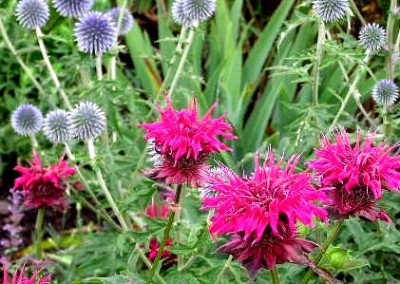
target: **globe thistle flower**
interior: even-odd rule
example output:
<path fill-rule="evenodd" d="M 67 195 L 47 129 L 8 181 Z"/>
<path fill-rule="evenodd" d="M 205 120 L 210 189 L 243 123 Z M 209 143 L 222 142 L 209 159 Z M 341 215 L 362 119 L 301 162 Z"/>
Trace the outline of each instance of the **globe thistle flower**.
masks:
<path fill-rule="evenodd" d="M 33 135 L 40 131 L 42 126 L 43 118 L 42 112 L 35 106 L 30 104 L 22 104 L 12 113 L 11 120 L 11 124 L 14 130 L 19 134 L 23 136 Z"/>
<path fill-rule="evenodd" d="M 316 14 L 325 22 L 334 22 L 339 20 L 345 17 L 349 11 L 350 9 L 348 0 L 314 0 L 313 3 L 313 10 L 314 8 Z"/>
<path fill-rule="evenodd" d="M 175 110 L 169 98 L 167 98 L 167 109 L 158 108 L 161 114 L 161 121 L 152 123 L 144 123 L 139 126 L 146 130 L 145 139 L 153 141 L 154 145 L 153 152 L 157 154 L 156 159 L 157 160 L 152 169 L 143 171 L 146 175 L 153 179 L 171 184 L 181 184 L 186 183 L 190 186 L 196 187 L 202 184 L 208 167 L 207 162 L 210 155 L 231 149 L 219 140 L 218 136 L 227 139 L 233 139 L 237 138 L 232 134 L 232 126 L 226 122 L 224 115 L 216 119 L 211 118 L 212 112 L 217 107 L 215 103 L 202 119 L 198 119 L 197 101 L 195 99 L 192 106 L 188 105 L 187 109 Z"/>
<path fill-rule="evenodd" d="M 390 220 L 386 213 L 377 208 L 376 202 L 381 199 L 384 190 L 400 190 L 400 157 L 389 155 L 393 148 L 383 144 L 375 146 L 373 137 L 369 134 L 362 143 L 362 136 L 358 133 L 355 144 L 351 144 L 348 134 L 343 131 L 336 133 L 334 142 L 332 142 L 325 136 L 322 141 L 322 148 L 315 151 L 317 158 L 309 163 L 310 169 L 314 170 L 321 179 L 322 186 L 329 186 L 335 188 L 329 192 L 330 201 L 328 204 L 328 208 L 332 216 L 340 219 L 347 218 L 352 215 L 362 217 L 371 221 L 376 221 L 378 218 L 389 222 Z"/>
<path fill-rule="evenodd" d="M 34 209 L 51 207 L 60 211 L 65 211 L 68 207 L 68 202 L 66 196 L 66 181 L 77 172 L 74 168 L 69 166 L 67 162 L 61 159 L 57 164 L 44 168 L 42 165 L 39 155 L 35 152 L 32 164 L 29 167 L 17 166 L 14 169 L 22 175 L 14 181 L 14 188 L 21 190 L 24 198 L 24 206 L 28 208 L 36 208 Z"/>
<path fill-rule="evenodd" d="M 117 33 L 115 24 L 112 22 L 111 18 L 103 13 L 99 12 L 90 12 L 79 19 L 75 26 L 74 32 L 78 45 L 78 49 L 86 53 L 97 55 L 102 54 L 106 52 L 116 43 L 117 39 Z"/>
<path fill-rule="evenodd" d="M 82 140 L 90 139 L 94 139 L 100 135 L 105 129 L 106 125 L 106 117 L 104 111 L 94 103 L 87 101 L 82 102 L 73 109 L 70 115 L 70 118 L 73 131 L 75 137 Z"/>
<path fill-rule="evenodd" d="M 71 17 L 75 18 L 81 16 L 85 13 L 89 11 L 92 7 L 94 3 L 94 0 L 53 0 L 53 3 L 56 10 L 60 14 L 65 17 Z"/>
<path fill-rule="evenodd" d="M 377 52 L 379 51 L 385 46 L 386 42 L 386 33 L 385 29 L 380 26 L 379 24 L 373 23 L 369 23 L 367 24 L 361 28 L 359 35 L 359 41 L 360 43 L 367 51 L 372 52 Z"/>
<path fill-rule="evenodd" d="M 133 17 L 131 13 L 128 9 L 124 9 L 122 13 L 122 17 L 120 26 L 118 31 L 118 35 L 124 35 L 128 33 L 131 29 L 134 23 L 134 21 Z M 116 8 L 111 9 L 107 14 L 111 19 L 115 26 L 118 27 L 118 23 L 120 14 L 121 13 L 121 9 L 120 7 L 116 7 Z"/>
<path fill-rule="evenodd" d="M 203 199 L 203 209 L 214 209 L 215 213 L 211 220 L 210 232 L 216 234 L 228 234 L 232 235 L 230 242 L 222 246 L 220 250 L 231 254 L 245 265 L 251 274 L 255 274 L 260 268 L 273 269 L 277 263 L 294 262 L 300 264 L 309 264 L 305 254 L 314 248 L 317 244 L 297 238 L 296 222 L 300 222 L 307 226 L 313 227 L 313 218 L 317 217 L 323 220 L 327 220 L 327 212 L 314 203 L 319 202 L 325 202 L 327 198 L 325 193 L 326 189 L 316 190 L 311 183 L 311 176 L 306 173 L 295 173 L 295 169 L 299 161 L 299 157 L 292 157 L 284 167 L 282 158 L 276 164 L 273 152 L 269 152 L 263 165 L 259 165 L 259 156 L 255 160 L 255 170 L 253 175 L 240 177 L 227 167 L 223 168 L 224 176 L 216 176 L 212 188 L 217 194 Z"/>
<path fill-rule="evenodd" d="M 47 275 L 43 277 L 39 277 L 39 273 L 38 271 L 34 271 L 33 275 L 29 278 L 27 278 L 24 274 L 24 267 L 21 268 L 19 272 L 17 269 L 13 275 L 12 279 L 9 279 L 8 271 L 7 267 L 4 263 L 3 266 L 3 284 L 51 284 L 51 275 Z"/>
<path fill-rule="evenodd" d="M 73 137 L 73 129 L 71 124 L 70 115 L 67 111 L 57 109 L 48 113 L 45 118 L 43 122 L 43 131 L 45 135 L 51 142 L 56 143 L 65 143 L 70 141 Z"/>
<path fill-rule="evenodd" d="M 216 1 L 214 0 L 184 0 L 182 5 L 184 13 L 189 20 L 199 22 L 209 19 L 214 13 L 216 9 Z"/>
<path fill-rule="evenodd" d="M 394 104 L 399 96 L 399 91 L 397 86 L 395 82 L 391 80 L 387 79 L 383 79 L 385 80 L 380 80 L 374 87 L 372 91 L 372 96 L 375 101 L 378 105 L 385 106 L 390 106 Z"/>
<path fill-rule="evenodd" d="M 48 6 L 46 0 L 21 0 L 17 5 L 16 12 L 17 20 L 24 28 L 33 29 L 39 28 L 45 25 L 48 20 L 50 15 Z"/>
<path fill-rule="evenodd" d="M 172 17 L 175 22 L 179 24 L 188 28 L 194 26 L 194 21 L 190 19 L 186 13 L 185 6 L 185 2 L 188 0 L 175 0 L 172 5 Z"/>

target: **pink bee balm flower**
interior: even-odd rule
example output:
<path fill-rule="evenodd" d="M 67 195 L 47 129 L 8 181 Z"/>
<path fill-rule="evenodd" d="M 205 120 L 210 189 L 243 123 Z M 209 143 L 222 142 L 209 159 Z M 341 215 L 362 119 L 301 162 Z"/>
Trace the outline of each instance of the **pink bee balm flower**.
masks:
<path fill-rule="evenodd" d="M 331 186 L 335 189 L 329 193 L 331 201 L 328 207 L 334 217 L 341 218 L 346 218 L 351 215 L 360 216 L 372 221 L 379 219 L 390 222 L 390 219 L 385 212 L 378 209 L 375 202 L 382 197 L 383 190 L 400 190 L 400 157 L 389 155 L 393 148 L 383 144 L 375 146 L 373 137 L 369 135 L 361 142 L 362 138 L 359 133 L 354 145 L 351 144 L 347 133 L 341 131 L 336 134 L 335 142 L 332 143 L 325 135 L 322 141 L 322 148 L 315 151 L 317 158 L 309 163 L 309 167 L 314 170 L 321 178 L 322 186 Z"/>
<path fill-rule="evenodd" d="M 73 167 L 70 167 L 66 161 L 60 160 L 58 163 L 46 168 L 42 167 L 42 164 L 40 158 L 37 153 L 34 153 L 34 157 L 33 162 L 30 167 L 26 167 L 18 166 L 14 169 L 23 175 L 15 180 L 14 189 L 21 189 L 24 197 L 24 205 L 28 208 L 33 208 L 52 207 L 58 210 L 63 211 L 68 208 L 68 204 L 65 193 L 66 189 L 65 180 L 74 175 L 76 171 Z"/>
<path fill-rule="evenodd" d="M 214 119 L 211 116 L 217 105 L 213 105 L 203 118 L 198 119 L 198 109 L 196 100 L 185 109 L 178 110 L 174 109 L 169 98 L 167 98 L 167 109 L 158 108 L 161 114 L 161 121 L 150 123 L 144 123 L 139 125 L 146 130 L 145 139 L 152 143 L 153 153 L 154 168 L 150 170 L 145 171 L 145 174 L 154 179 L 172 184 L 180 184 L 187 183 L 191 186 L 199 186 L 206 173 L 207 167 L 207 160 L 210 155 L 224 151 L 231 150 L 228 146 L 220 141 L 219 137 L 227 139 L 235 139 L 231 125 L 225 121 L 225 115 Z"/>
<path fill-rule="evenodd" d="M 33 275 L 29 278 L 26 277 L 23 272 L 24 268 L 23 267 L 20 271 L 16 271 L 13 276 L 12 279 L 9 279 L 7 268 L 5 264 L 3 264 L 3 284 L 51 284 L 51 276 L 49 275 L 40 278 L 38 274 L 40 274 L 36 270 Z"/>
<path fill-rule="evenodd" d="M 269 152 L 263 165 L 259 165 L 259 156 L 255 160 L 255 171 L 250 177 L 246 176 L 240 177 L 228 168 L 223 168 L 224 174 L 215 176 L 212 188 L 216 192 L 216 196 L 211 196 L 203 198 L 203 209 L 215 209 L 215 214 L 212 218 L 211 233 L 218 234 L 233 234 L 231 241 L 227 244 L 221 247 L 221 251 L 229 252 L 253 272 L 263 268 L 271 269 L 277 264 L 289 261 L 305 264 L 304 252 L 308 252 L 316 244 L 303 240 L 297 239 L 296 221 L 300 221 L 308 226 L 314 226 L 313 218 L 317 217 L 323 220 L 327 219 L 327 212 L 314 203 L 327 200 L 324 190 L 316 190 L 311 183 L 311 177 L 306 173 L 295 173 L 295 169 L 300 157 L 292 157 L 284 167 L 282 159 L 276 164 L 273 152 Z"/>

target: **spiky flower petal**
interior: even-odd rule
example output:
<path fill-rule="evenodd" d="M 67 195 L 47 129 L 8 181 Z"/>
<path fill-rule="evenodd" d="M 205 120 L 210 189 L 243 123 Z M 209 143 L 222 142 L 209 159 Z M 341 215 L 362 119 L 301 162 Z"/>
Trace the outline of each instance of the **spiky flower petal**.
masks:
<path fill-rule="evenodd" d="M 186 13 L 187 12 L 185 9 L 185 2 L 188 0 L 175 0 L 172 5 L 172 17 L 175 22 L 183 26 L 187 27 L 191 27 L 194 25 L 194 21 L 190 19 Z"/>
<path fill-rule="evenodd" d="M 43 277 L 40 277 L 38 271 L 34 271 L 34 272 L 30 278 L 27 278 L 24 274 L 24 267 L 20 268 L 20 270 L 15 271 L 15 272 L 12 277 L 12 279 L 9 279 L 8 271 L 7 267 L 4 263 L 3 266 L 3 284 L 51 284 L 51 275 L 47 275 Z"/>
<path fill-rule="evenodd" d="M 70 141 L 73 137 L 73 131 L 70 118 L 70 114 L 66 111 L 57 109 L 48 113 L 45 118 L 43 122 L 43 131 L 45 135 L 51 142 L 56 143 L 65 143 Z"/>
<path fill-rule="evenodd" d="M 16 13 L 18 22 L 25 28 L 32 29 L 39 28 L 45 25 L 48 20 L 50 15 L 49 10 L 48 3 L 44 0 L 22 0 L 17 4 Z"/>
<path fill-rule="evenodd" d="M 128 9 L 124 9 L 122 13 L 121 23 L 119 28 L 118 35 L 124 35 L 128 33 L 131 29 L 134 23 L 134 19 L 131 13 Z M 116 7 L 116 8 L 111 9 L 107 14 L 111 19 L 115 26 L 118 27 L 118 23 L 120 14 L 121 13 L 121 9 L 120 7 Z"/>
<path fill-rule="evenodd" d="M 386 42 L 386 33 L 385 29 L 380 26 L 379 24 L 375 23 L 369 23 L 367 24 L 361 28 L 359 35 L 359 41 L 360 43 L 367 51 L 372 52 L 377 52 L 379 51 L 385 46 Z"/>
<path fill-rule="evenodd" d="M 399 96 L 399 91 L 398 87 L 394 81 L 387 79 L 383 79 L 385 80 L 380 80 L 374 87 L 372 91 L 372 96 L 375 101 L 378 105 L 385 106 L 389 106 L 394 104 Z"/>
<path fill-rule="evenodd" d="M 53 2 L 54 6 L 58 13 L 59 13 L 63 16 L 67 17 L 71 17 L 75 18 L 81 16 L 85 13 L 89 11 L 92 7 L 94 3 L 94 0 L 53 0 Z"/>
<path fill-rule="evenodd" d="M 349 11 L 349 4 L 348 0 L 314 0 L 313 3 L 313 10 L 314 8 L 316 14 L 325 22 L 334 22 L 344 18 Z"/>
<path fill-rule="evenodd" d="M 96 104 L 89 101 L 84 101 L 86 102 L 82 102 L 73 109 L 70 115 L 71 123 L 73 131 L 75 137 L 82 140 L 90 139 L 94 139 L 100 135 L 105 129 L 106 125 L 106 117 L 104 111 L 98 106 Z"/>
<path fill-rule="evenodd" d="M 231 149 L 219 140 L 219 136 L 226 139 L 233 139 L 237 138 L 232 134 L 232 126 L 226 122 L 224 116 L 214 119 L 211 118 L 212 112 L 217 107 L 215 103 L 202 119 L 198 119 L 197 101 L 195 99 L 192 106 L 188 105 L 187 109 L 175 110 L 169 98 L 167 98 L 167 109 L 158 108 L 161 114 L 161 121 L 152 123 L 144 123 L 139 126 L 143 128 L 147 131 L 144 139 L 153 141 L 154 147 L 153 152 L 157 154 L 156 159 L 156 163 L 153 168 L 147 172 L 149 176 L 157 180 L 169 180 L 166 182 L 177 184 L 188 183 L 192 186 L 199 186 L 202 181 L 207 168 L 207 163 L 208 157 L 212 154 Z"/>
<path fill-rule="evenodd" d="M 189 20 L 200 22 L 209 19 L 214 13 L 216 9 L 216 0 L 187 0 L 183 1 L 183 7 L 184 13 Z"/>
<path fill-rule="evenodd" d="M 116 43 L 117 39 L 117 33 L 115 24 L 112 22 L 111 18 L 103 13 L 99 12 L 90 12 L 79 19 L 75 26 L 74 32 L 78 45 L 78 49 L 86 53 L 97 55 L 105 53 Z"/>
<path fill-rule="evenodd" d="M 362 143 L 362 139 L 361 134 L 357 134 L 356 144 L 352 144 L 347 133 L 343 131 L 336 133 L 335 141 L 331 142 L 328 137 L 324 137 L 322 141 L 322 148 L 315 151 L 317 158 L 309 163 L 309 167 L 315 171 L 320 177 L 322 186 L 330 186 L 334 188 L 330 193 L 329 210 L 334 217 L 341 218 L 347 218 L 351 215 L 360 216 L 373 221 L 379 218 L 388 222 L 389 218 L 384 211 L 381 211 L 376 208 L 376 201 L 382 198 L 383 190 L 400 190 L 400 156 L 391 156 L 392 147 L 382 144 L 375 146 L 374 139 L 372 135 L 367 136 Z"/>
<path fill-rule="evenodd" d="M 306 173 L 294 173 L 300 157 L 292 157 L 284 167 L 282 158 L 276 164 L 273 152 L 269 152 L 263 165 L 259 165 L 259 157 L 255 158 L 255 172 L 249 177 L 245 175 L 241 178 L 228 168 L 222 168 L 224 174 L 215 176 L 211 189 L 216 191 L 216 195 L 203 198 L 203 209 L 214 209 L 215 213 L 212 218 L 211 233 L 220 234 L 229 234 L 233 236 L 230 242 L 219 249 L 231 254 L 245 265 L 253 275 L 261 268 L 272 269 L 278 264 L 289 261 L 301 264 L 307 264 L 305 253 L 312 249 L 315 245 L 310 246 L 308 241 L 297 238 L 296 222 L 300 222 L 308 226 L 314 226 L 313 218 L 317 217 L 323 220 L 327 219 L 327 212 L 315 204 L 318 202 L 323 202 L 327 200 L 325 190 L 316 190 L 311 183 L 311 176 Z"/>
<path fill-rule="evenodd" d="M 11 123 L 14 130 L 19 134 L 23 136 L 31 135 L 35 134 L 40 131 L 42 126 L 43 118 L 42 112 L 35 106 L 30 104 L 21 104 L 12 114 L 11 119 Z"/>
<path fill-rule="evenodd" d="M 67 162 L 61 159 L 58 163 L 46 168 L 43 167 L 38 153 L 34 153 L 34 158 L 30 167 L 18 166 L 14 169 L 22 175 L 15 180 L 14 188 L 22 190 L 24 198 L 24 205 L 28 208 L 42 208 L 51 207 L 58 210 L 63 211 L 68 208 L 68 204 L 66 196 L 66 180 L 75 174 L 76 172 L 75 168 L 69 166 Z"/>

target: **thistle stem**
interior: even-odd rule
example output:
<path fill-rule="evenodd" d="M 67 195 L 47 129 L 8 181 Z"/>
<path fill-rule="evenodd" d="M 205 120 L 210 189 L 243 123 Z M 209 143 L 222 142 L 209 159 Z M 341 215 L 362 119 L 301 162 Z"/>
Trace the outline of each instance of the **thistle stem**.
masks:
<path fill-rule="evenodd" d="M 319 252 L 318 253 L 315 259 L 315 266 L 318 266 L 324 255 L 329 247 L 338 236 L 340 232 L 341 227 L 344 221 L 345 220 L 340 220 L 335 223 L 335 224 L 332 230 L 328 236 L 326 241 Z M 301 284 L 307 284 L 311 278 L 313 274 L 313 272 L 312 268 L 309 268 L 302 281 Z"/>
<path fill-rule="evenodd" d="M 323 21 L 319 21 L 318 37 L 317 41 L 316 54 L 316 62 L 314 67 L 313 94 L 313 102 L 314 106 L 318 106 L 319 92 L 320 67 L 322 59 L 322 55 L 323 45 L 325 40 L 326 30 L 325 25 Z"/>
<path fill-rule="evenodd" d="M 186 45 L 181 58 L 180 59 L 178 67 L 176 71 L 170 87 L 168 91 L 168 95 L 171 97 L 175 89 L 180 76 L 183 70 L 184 64 L 186 60 L 190 50 L 191 46 L 192 45 L 195 33 L 195 28 L 192 28 L 189 33 Z"/>
<path fill-rule="evenodd" d="M 229 266 L 232 261 L 233 257 L 234 256 L 230 255 L 229 256 L 222 269 L 218 275 L 216 280 L 215 283 L 215 284 L 219 284 L 220 282 L 223 283 L 221 282 L 223 275 L 224 275 L 226 270 Z"/>
<path fill-rule="evenodd" d="M 357 85 L 360 79 L 364 76 L 364 72 L 362 72 L 362 68 L 361 70 L 356 70 L 356 76 L 353 81 L 344 99 L 341 104 L 341 106 L 334 119 L 329 128 L 329 131 L 332 131 L 336 125 L 340 117 L 344 111 L 346 107 L 351 96 L 353 96 L 357 100 L 355 95 L 354 94 L 355 90 L 356 92 Z M 369 53 L 367 53 L 367 54 L 363 61 L 363 65 L 367 65 L 370 58 Z"/>
<path fill-rule="evenodd" d="M 14 46 L 9 38 L 5 28 L 1 19 L 0 20 L 0 33 L 4 40 L 4 42 L 11 53 L 16 59 L 24 71 L 37 89 L 41 95 L 46 96 L 46 93 L 40 83 L 36 80 L 28 66 L 26 65 L 19 55 Z"/>
<path fill-rule="evenodd" d="M 35 225 L 35 252 L 37 259 L 41 259 L 42 257 L 41 243 L 43 235 L 43 226 L 45 213 L 45 209 L 43 208 L 39 208 L 37 214 Z"/>
<path fill-rule="evenodd" d="M 69 109 L 73 109 L 66 94 L 62 88 L 61 89 L 61 84 L 55 71 L 51 63 L 44 43 L 43 38 L 44 35 L 39 27 L 36 27 L 36 33 L 40 49 L 47 68 L 50 74 L 50 76 L 54 84 L 59 92 L 61 97 L 64 102 L 65 106 Z"/>
<path fill-rule="evenodd" d="M 91 159 L 92 164 L 95 168 L 95 171 L 97 179 L 102 190 L 113 211 L 121 225 L 124 230 L 128 232 L 129 228 L 127 224 L 119 210 L 106 184 L 102 174 L 100 170 L 95 166 L 96 162 L 96 155 L 94 143 L 92 139 L 88 139 L 87 141 L 87 145 L 90 159 Z"/>
<path fill-rule="evenodd" d="M 149 284 L 151 283 L 158 266 L 161 259 L 162 254 L 164 251 L 167 242 L 170 236 L 170 232 L 175 218 L 176 212 L 173 210 L 171 210 L 164 233 L 163 238 L 162 240 L 155 259 L 152 266 L 149 277 L 148 278 L 146 283 Z M 175 205 L 179 204 L 182 188 L 181 184 L 177 186 L 175 198 Z"/>
<path fill-rule="evenodd" d="M 39 145 L 37 140 L 35 136 L 33 135 L 31 135 L 29 136 L 31 141 L 32 146 L 34 153 L 39 147 Z"/>
<path fill-rule="evenodd" d="M 389 57 L 387 63 L 387 65 L 388 79 L 393 80 L 394 78 L 395 62 L 395 58 L 394 49 L 395 51 L 394 42 L 394 29 L 396 22 L 395 13 L 396 15 L 397 5 L 397 0 L 391 0 L 390 5 L 390 9 L 388 18 L 386 31 L 387 33 L 387 40 L 389 53 Z"/>
<path fill-rule="evenodd" d="M 275 267 L 272 269 L 270 269 L 270 273 L 272 282 L 274 284 L 280 284 L 279 275 Z"/>
<path fill-rule="evenodd" d="M 102 81 L 103 80 L 102 65 L 102 54 L 100 54 L 96 56 L 96 67 L 97 77 L 99 81 Z"/>

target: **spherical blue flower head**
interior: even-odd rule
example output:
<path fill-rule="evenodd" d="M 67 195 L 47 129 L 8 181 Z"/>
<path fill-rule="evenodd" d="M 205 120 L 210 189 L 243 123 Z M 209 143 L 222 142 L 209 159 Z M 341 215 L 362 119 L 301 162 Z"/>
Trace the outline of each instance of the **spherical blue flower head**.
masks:
<path fill-rule="evenodd" d="M 48 20 L 50 15 L 48 6 L 45 0 L 22 0 L 17 4 L 16 13 L 17 19 L 20 24 L 25 28 L 32 29 L 39 28 L 45 25 Z"/>
<path fill-rule="evenodd" d="M 380 26 L 379 24 L 373 23 L 369 23 L 367 24 L 361 28 L 359 35 L 359 41 L 362 46 L 370 52 L 377 52 L 381 50 L 386 44 L 386 33 L 385 29 Z"/>
<path fill-rule="evenodd" d="M 11 124 L 14 130 L 19 134 L 23 136 L 33 135 L 40 131 L 42 126 L 43 118 L 42 112 L 35 106 L 30 104 L 22 104 L 12 113 L 11 120 Z"/>
<path fill-rule="evenodd" d="M 133 17 L 131 13 L 128 9 L 124 9 L 123 14 L 122 12 L 122 17 L 119 32 L 118 30 L 118 35 L 124 35 L 128 33 L 131 29 L 134 23 L 134 21 Z M 111 19 L 117 28 L 120 14 L 121 13 L 121 9 L 120 7 L 116 7 L 116 8 L 111 9 L 107 14 Z"/>
<path fill-rule="evenodd" d="M 172 17 L 175 22 L 183 26 L 188 27 L 192 27 L 194 24 L 194 22 L 188 18 L 188 17 L 184 8 L 185 2 L 188 0 L 175 0 L 172 5 Z"/>
<path fill-rule="evenodd" d="M 100 12 L 90 12 L 86 14 L 86 15 L 79 19 L 79 21 L 76 25 L 74 31 L 75 35 L 78 45 L 79 50 L 87 53 L 96 55 L 101 54 L 106 52 L 116 43 L 117 39 L 116 27 L 114 23 L 111 21 L 110 17 Z"/>
<path fill-rule="evenodd" d="M 196 21 L 200 22 L 209 19 L 214 13 L 216 9 L 216 1 L 214 0 L 187 0 L 183 1 L 183 9 L 188 19 L 192 21 Z"/>
<path fill-rule="evenodd" d="M 93 139 L 99 136 L 104 130 L 106 126 L 106 117 L 104 111 L 94 103 L 87 101 L 86 102 L 82 102 L 73 109 L 70 116 L 72 126 L 73 130 L 74 136 L 82 140 Z"/>
<path fill-rule="evenodd" d="M 71 17 L 75 18 L 80 16 L 89 11 L 92 7 L 94 3 L 94 0 L 53 0 L 53 3 L 56 10 L 59 13 L 63 16 L 67 17 Z"/>
<path fill-rule="evenodd" d="M 57 109 L 48 113 L 44 119 L 43 124 L 43 130 L 42 128 L 44 134 L 51 142 L 56 143 L 65 143 L 70 141 L 73 137 L 73 130 L 70 118 L 70 114 L 64 110 Z"/>
<path fill-rule="evenodd" d="M 372 96 L 375 101 L 378 105 L 385 106 L 389 106 L 394 104 L 399 96 L 399 91 L 397 86 L 395 82 L 391 80 L 385 79 L 384 80 L 380 80 L 375 86 L 372 91 Z"/>
<path fill-rule="evenodd" d="M 348 0 L 314 0 L 313 4 L 313 8 L 318 16 L 325 22 L 334 22 L 339 20 L 345 17 L 349 11 L 350 9 Z"/>

